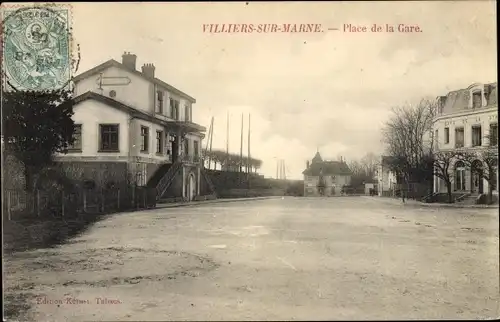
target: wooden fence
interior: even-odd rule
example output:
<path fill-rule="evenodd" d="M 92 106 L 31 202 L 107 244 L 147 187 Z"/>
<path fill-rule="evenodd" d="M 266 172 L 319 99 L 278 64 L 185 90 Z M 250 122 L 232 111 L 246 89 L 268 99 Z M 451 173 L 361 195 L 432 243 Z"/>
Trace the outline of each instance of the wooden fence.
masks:
<path fill-rule="evenodd" d="M 31 192 L 16 190 L 4 190 L 2 198 L 3 215 L 3 219 L 16 220 L 52 217 L 53 218 L 69 218 L 85 214 L 103 214 L 121 211 L 154 208 L 156 205 L 156 189 L 141 187 L 131 187 L 123 189 L 85 189 L 69 192 L 63 190 L 47 191 L 38 190 Z"/>

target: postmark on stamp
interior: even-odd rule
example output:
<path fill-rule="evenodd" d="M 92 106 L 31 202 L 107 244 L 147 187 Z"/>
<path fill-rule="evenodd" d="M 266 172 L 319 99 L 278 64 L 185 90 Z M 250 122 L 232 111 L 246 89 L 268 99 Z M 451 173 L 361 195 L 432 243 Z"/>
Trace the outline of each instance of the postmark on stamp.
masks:
<path fill-rule="evenodd" d="M 71 42 L 69 25 L 70 21 L 70 8 L 63 5 L 55 6 L 26 6 L 14 8 L 3 8 L 2 12 L 3 38 L 3 69 L 4 85 L 8 84 L 11 89 L 26 91 L 45 91 L 58 90 L 68 86 L 71 78 Z"/>

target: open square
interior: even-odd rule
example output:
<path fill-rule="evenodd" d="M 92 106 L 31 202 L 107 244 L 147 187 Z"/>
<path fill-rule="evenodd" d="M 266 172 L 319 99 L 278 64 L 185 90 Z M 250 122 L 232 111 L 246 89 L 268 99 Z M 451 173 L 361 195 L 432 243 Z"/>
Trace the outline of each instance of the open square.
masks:
<path fill-rule="evenodd" d="M 30 305 L 29 319 L 40 320 L 268 320 L 380 319 L 469 319 L 498 317 L 499 283 L 499 226 L 497 209 L 466 209 L 410 206 L 374 197 L 291 198 L 209 204 L 198 206 L 161 209 L 115 215 L 98 223 L 83 235 L 58 248 L 14 254 L 5 265 L 7 309 L 16 305 Z"/>

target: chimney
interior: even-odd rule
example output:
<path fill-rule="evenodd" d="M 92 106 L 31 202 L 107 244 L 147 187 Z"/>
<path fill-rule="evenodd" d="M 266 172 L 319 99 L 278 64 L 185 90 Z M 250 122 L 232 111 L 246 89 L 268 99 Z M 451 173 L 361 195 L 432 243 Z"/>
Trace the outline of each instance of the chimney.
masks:
<path fill-rule="evenodd" d="M 122 56 L 122 64 L 127 67 L 127 68 L 135 71 L 136 69 L 136 64 L 137 56 L 134 54 L 129 53 L 131 52 L 124 52 L 124 54 Z"/>
<path fill-rule="evenodd" d="M 142 67 L 142 73 L 146 76 L 150 78 L 154 78 L 155 66 L 153 64 L 149 63 L 150 64 L 144 64 Z"/>
<path fill-rule="evenodd" d="M 307 169 L 308 169 L 310 165 L 309 161 L 306 161 L 306 165 Z"/>

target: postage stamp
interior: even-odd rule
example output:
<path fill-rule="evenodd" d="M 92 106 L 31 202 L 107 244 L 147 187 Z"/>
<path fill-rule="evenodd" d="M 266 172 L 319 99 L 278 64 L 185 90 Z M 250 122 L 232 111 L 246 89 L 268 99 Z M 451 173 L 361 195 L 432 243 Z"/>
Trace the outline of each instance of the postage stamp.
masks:
<path fill-rule="evenodd" d="M 57 90 L 68 86 L 71 78 L 71 58 L 70 15 L 70 7 L 65 5 L 39 6 L 25 6 L 7 7 L 2 9 L 3 41 L 3 73 L 5 90 L 38 91 L 46 91 Z"/>

